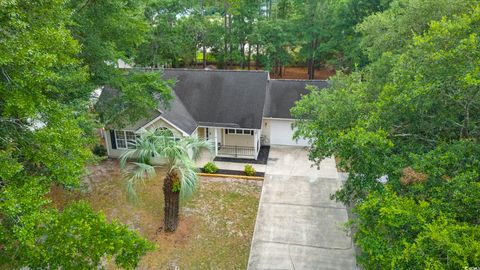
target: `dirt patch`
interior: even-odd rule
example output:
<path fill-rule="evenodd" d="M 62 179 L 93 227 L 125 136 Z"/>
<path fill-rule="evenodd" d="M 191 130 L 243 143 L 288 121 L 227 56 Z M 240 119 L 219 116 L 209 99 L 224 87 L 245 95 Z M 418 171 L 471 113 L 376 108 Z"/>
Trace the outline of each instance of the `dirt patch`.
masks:
<path fill-rule="evenodd" d="M 105 160 L 97 166 L 89 167 L 90 174 L 85 177 L 85 185 L 82 191 L 67 191 L 59 187 L 53 187 L 50 197 L 58 208 L 63 208 L 69 201 L 85 200 L 96 210 L 104 213 L 109 220 L 118 220 L 131 228 L 139 231 L 142 235 L 156 244 L 157 249 L 143 257 L 138 269 L 245 269 L 247 264 L 251 238 L 252 237 L 258 203 L 260 197 L 261 187 L 233 182 L 221 182 L 199 181 L 198 190 L 190 200 L 181 204 L 179 229 L 174 233 L 166 233 L 162 231 L 163 221 L 163 196 L 162 189 L 164 172 L 158 170 L 156 179 L 144 183 L 137 188 L 138 202 L 134 204 L 128 201 L 126 190 L 119 165 L 116 160 Z M 108 263 L 106 269 L 116 269 L 115 265 Z"/>
<path fill-rule="evenodd" d="M 345 173 L 347 172 L 338 166 L 338 165 L 341 161 L 342 160 L 338 157 L 335 157 L 335 160 L 337 172 Z"/>

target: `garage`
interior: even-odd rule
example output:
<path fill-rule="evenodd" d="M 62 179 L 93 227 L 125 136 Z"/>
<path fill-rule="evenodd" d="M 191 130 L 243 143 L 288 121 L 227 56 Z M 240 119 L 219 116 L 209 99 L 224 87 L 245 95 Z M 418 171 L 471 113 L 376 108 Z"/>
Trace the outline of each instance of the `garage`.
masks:
<path fill-rule="evenodd" d="M 304 139 L 300 139 L 297 141 L 293 139 L 293 134 L 292 125 L 293 121 L 289 120 L 269 120 L 267 126 L 271 127 L 270 128 L 270 145 L 278 145 L 301 146 L 308 146 L 308 141 Z"/>

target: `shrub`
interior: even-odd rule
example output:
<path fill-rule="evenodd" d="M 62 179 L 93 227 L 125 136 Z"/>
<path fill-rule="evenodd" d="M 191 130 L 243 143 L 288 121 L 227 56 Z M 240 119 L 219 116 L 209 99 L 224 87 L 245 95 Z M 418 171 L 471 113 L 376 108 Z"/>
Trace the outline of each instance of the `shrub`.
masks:
<path fill-rule="evenodd" d="M 93 154 L 97 155 L 95 156 L 103 157 L 107 155 L 107 150 L 103 145 L 99 144 L 98 144 L 94 146 L 92 150 Z"/>
<path fill-rule="evenodd" d="M 204 165 L 203 170 L 205 173 L 209 173 L 211 174 L 215 173 L 220 169 L 212 162 L 208 162 L 208 163 Z"/>
<path fill-rule="evenodd" d="M 252 165 L 248 164 L 246 164 L 244 169 L 245 175 L 250 176 L 255 176 L 256 172 Z"/>

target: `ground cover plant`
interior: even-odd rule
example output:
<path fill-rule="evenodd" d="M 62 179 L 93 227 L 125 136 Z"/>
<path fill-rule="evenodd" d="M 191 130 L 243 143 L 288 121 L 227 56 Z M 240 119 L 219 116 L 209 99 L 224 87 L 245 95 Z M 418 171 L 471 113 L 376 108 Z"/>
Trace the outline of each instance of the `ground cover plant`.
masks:
<path fill-rule="evenodd" d="M 219 168 L 212 162 L 209 162 L 205 164 L 203 168 L 203 172 L 207 173 L 211 173 L 212 174 L 218 172 Z"/>

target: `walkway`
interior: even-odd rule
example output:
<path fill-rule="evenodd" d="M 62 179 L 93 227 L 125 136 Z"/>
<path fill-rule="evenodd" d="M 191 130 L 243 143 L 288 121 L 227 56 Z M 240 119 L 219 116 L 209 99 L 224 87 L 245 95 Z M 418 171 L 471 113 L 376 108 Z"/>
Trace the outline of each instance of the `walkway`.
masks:
<path fill-rule="evenodd" d="M 350 236 L 346 234 L 343 225 L 348 220 L 346 209 L 343 205 L 330 200 L 329 196 L 340 187 L 341 182 L 336 171 L 334 159 L 328 159 L 321 163 L 320 170 L 311 167 L 307 157 L 307 151 L 301 148 L 289 147 L 272 147 L 268 164 L 257 217 L 248 266 L 249 270 L 267 269 L 356 269 L 354 250 Z"/>

